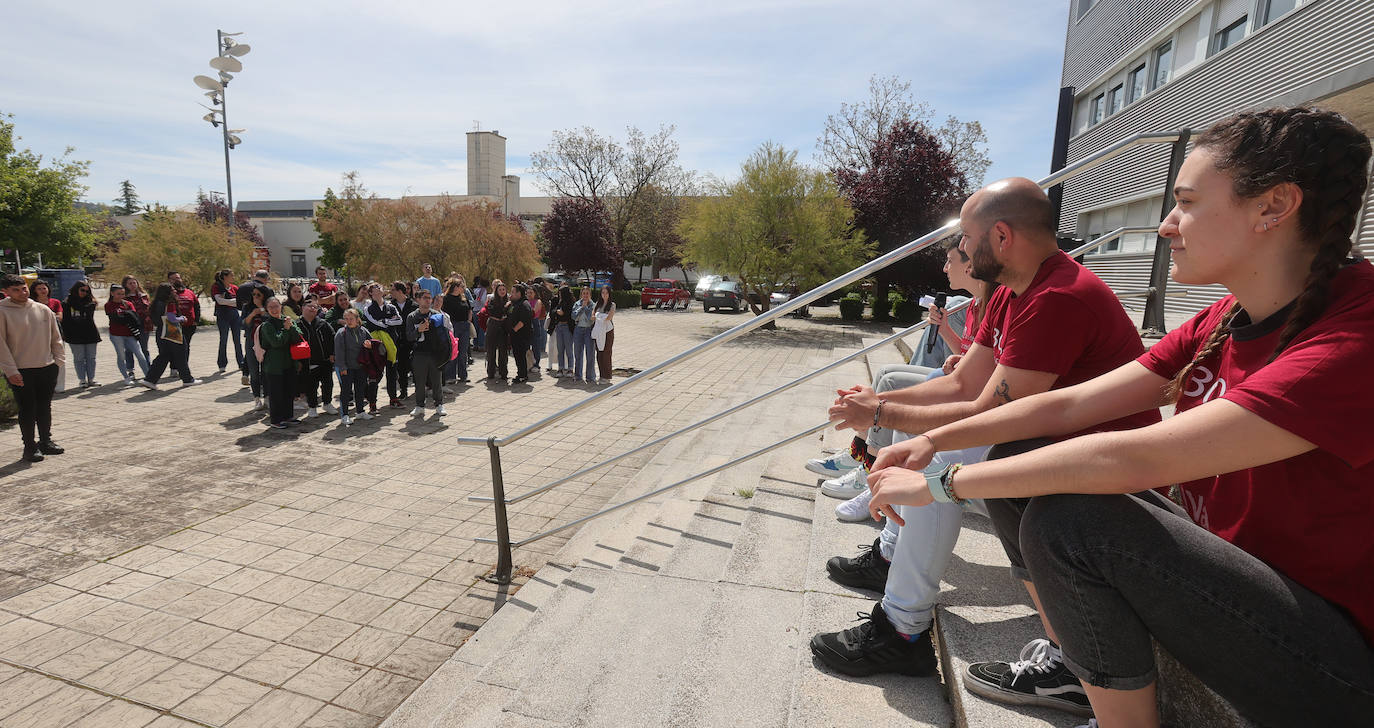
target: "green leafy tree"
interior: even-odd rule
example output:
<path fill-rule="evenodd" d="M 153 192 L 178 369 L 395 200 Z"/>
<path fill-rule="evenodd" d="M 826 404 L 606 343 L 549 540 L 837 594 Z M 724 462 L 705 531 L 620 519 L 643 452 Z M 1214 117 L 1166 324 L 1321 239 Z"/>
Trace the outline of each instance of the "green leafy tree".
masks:
<path fill-rule="evenodd" d="M 141 202 L 136 192 L 136 187 L 127 179 L 120 182 L 120 191 L 118 197 L 113 201 L 117 204 L 114 210 L 116 215 L 132 215 L 143 209 Z"/>
<path fill-rule="evenodd" d="M 68 148 L 63 155 L 45 164 L 43 157 L 26 149 L 17 150 L 12 115 L 4 114 L 0 116 L 0 248 L 18 249 L 25 258 L 42 255 L 45 265 L 67 265 L 92 255 L 92 216 L 77 208 L 76 204 L 87 188 L 80 182 L 88 173 L 89 162 L 70 159 L 72 149 Z"/>
<path fill-rule="evenodd" d="M 206 222 L 190 214 L 175 212 L 159 207 L 145 214 L 127 240 L 120 242 L 118 251 L 107 258 L 105 269 L 109 278 L 115 280 L 127 274 L 136 276 L 148 286 L 164 280 L 168 271 L 180 271 L 187 284 L 200 291 L 207 291 L 217 271 L 227 268 L 236 271 L 248 272 L 254 243 L 240 234 L 229 239 L 227 227 Z"/>
<path fill-rule="evenodd" d="M 316 209 L 313 224 L 317 232 L 317 240 L 310 245 L 321 251 L 319 258 L 320 264 L 332 269 L 339 270 L 345 269 L 347 263 L 348 251 L 348 244 L 324 228 L 342 219 L 345 205 L 331 188 L 327 188 L 324 194 L 324 200 Z M 345 177 L 351 184 L 356 180 L 355 173 L 350 173 Z"/>
<path fill-rule="evenodd" d="M 757 293 L 762 304 L 750 303 L 756 314 L 768 310 L 770 295 L 779 284 L 805 291 L 865 261 L 874 248 L 852 224 L 853 211 L 826 174 L 797 163 L 796 152 L 767 142 L 742 164 L 740 179 L 719 186 L 718 194 L 698 199 L 677 228 L 686 241 L 684 261 L 736 278 L 748 292 Z"/>

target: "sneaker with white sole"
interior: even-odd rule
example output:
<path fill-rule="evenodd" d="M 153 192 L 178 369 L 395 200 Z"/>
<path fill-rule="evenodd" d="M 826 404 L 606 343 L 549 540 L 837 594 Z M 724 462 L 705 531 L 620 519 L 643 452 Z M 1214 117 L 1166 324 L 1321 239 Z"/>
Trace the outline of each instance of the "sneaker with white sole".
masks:
<path fill-rule="evenodd" d="M 323 411 L 327 414 L 331 415 L 338 414 L 338 409 L 328 402 L 323 405 Z"/>
<path fill-rule="evenodd" d="M 301 415 L 301 419 L 306 419 L 319 416 L 319 411 L 317 407 L 311 407 Z"/>
<path fill-rule="evenodd" d="M 424 407 L 418 407 L 413 408 L 410 414 L 413 417 L 424 417 L 426 413 Z"/>
<path fill-rule="evenodd" d="M 860 463 L 850 456 L 847 449 L 829 456 L 809 460 L 805 466 L 807 470 L 827 478 L 834 478 L 842 475 L 856 468 L 860 467 Z"/>
<path fill-rule="evenodd" d="M 836 506 L 835 510 L 837 519 L 846 522 L 861 522 L 871 519 L 869 505 L 873 496 L 869 489 L 865 488 L 858 494 Z"/>
<path fill-rule="evenodd" d="M 347 414 L 343 414 L 341 417 L 340 424 L 346 427 L 352 425 L 352 418 Z"/>
<path fill-rule="evenodd" d="M 375 415 L 368 412 L 359 412 L 354 419 L 361 420 L 370 420 L 375 418 Z"/>
<path fill-rule="evenodd" d="M 1019 705 L 1033 705 L 1054 708 L 1085 717 L 1093 716 L 1093 711 L 1080 681 L 1063 663 L 1059 648 L 1042 638 L 1027 643 L 1020 652 L 1018 660 L 1010 663 L 997 661 L 972 663 L 965 670 L 965 684 L 969 691 L 996 702 Z"/>
<path fill-rule="evenodd" d="M 139 385 L 147 388 L 151 390 L 157 390 L 157 384 L 145 378 L 135 380 L 135 383 Z"/>
<path fill-rule="evenodd" d="M 253 411 L 259 411 L 265 409 L 266 405 L 265 399 L 261 397 L 256 397 L 254 401 Z"/>
<path fill-rule="evenodd" d="M 436 415 L 441 416 L 446 416 L 446 411 L 443 405 L 441 403 L 436 409 Z"/>
<path fill-rule="evenodd" d="M 848 500 L 853 498 L 863 491 L 868 490 L 867 479 L 868 472 L 861 467 L 852 470 L 838 478 L 822 481 L 821 492 L 826 496 Z"/>

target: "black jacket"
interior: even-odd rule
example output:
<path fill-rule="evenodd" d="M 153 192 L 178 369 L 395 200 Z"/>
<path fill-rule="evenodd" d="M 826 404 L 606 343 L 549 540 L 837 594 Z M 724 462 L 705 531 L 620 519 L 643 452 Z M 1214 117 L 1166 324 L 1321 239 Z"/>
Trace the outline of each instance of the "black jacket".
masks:
<path fill-rule="evenodd" d="M 71 344 L 93 344 L 102 341 L 95 321 L 96 305 L 94 298 L 88 298 L 80 301 L 69 296 L 63 307 L 60 329 L 64 340 Z"/>
<path fill-rule="evenodd" d="M 314 322 L 309 322 L 303 317 L 297 320 L 297 324 L 311 348 L 310 363 L 312 367 L 330 364 L 330 358 L 334 353 L 334 340 L 335 328 L 320 314 L 315 317 Z"/>

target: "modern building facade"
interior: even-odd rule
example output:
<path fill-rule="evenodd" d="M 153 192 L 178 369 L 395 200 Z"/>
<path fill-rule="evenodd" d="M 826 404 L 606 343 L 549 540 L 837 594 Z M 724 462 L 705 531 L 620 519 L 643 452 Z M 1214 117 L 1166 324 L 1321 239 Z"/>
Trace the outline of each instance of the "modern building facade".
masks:
<path fill-rule="evenodd" d="M 1368 133 L 1374 130 L 1374 4 L 1370 0 L 1071 0 L 1061 85 L 1073 93 L 1072 110 L 1066 119 L 1061 105 L 1061 122 L 1069 131 L 1064 157 L 1070 164 L 1133 134 L 1189 128 L 1195 132 L 1236 110 L 1308 103 L 1340 111 Z M 1170 149 L 1167 145 L 1139 147 L 1064 184 L 1059 232 L 1089 240 L 1118 227 L 1155 225 L 1162 217 Z M 1147 287 L 1156 236 L 1138 234 L 1110 244 L 1084 261 L 1117 290 L 1138 290 Z M 1190 287 L 1169 283 L 1172 294 L 1165 299 L 1166 311 L 1191 314 L 1224 295 L 1218 286 Z M 1370 190 L 1355 241 L 1365 255 L 1374 256 L 1374 192 Z M 1123 299 L 1128 307 L 1142 307 L 1143 299 Z"/>

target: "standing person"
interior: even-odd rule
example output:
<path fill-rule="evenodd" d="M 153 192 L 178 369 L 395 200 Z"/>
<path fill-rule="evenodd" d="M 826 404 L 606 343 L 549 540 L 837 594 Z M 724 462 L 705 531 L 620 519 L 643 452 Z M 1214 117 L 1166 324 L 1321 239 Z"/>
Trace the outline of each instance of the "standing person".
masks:
<path fill-rule="evenodd" d="M 475 276 L 472 291 L 475 311 L 480 311 L 485 308 L 488 296 L 488 283 L 480 276 Z M 474 350 L 480 353 L 485 353 L 485 326 L 483 322 L 477 322 Z"/>
<path fill-rule="evenodd" d="M 150 365 L 147 380 L 153 389 L 163 373 L 169 366 L 179 374 L 184 387 L 202 383 L 192 377 L 188 366 L 184 334 L 186 320 L 178 314 L 178 305 L 173 287 L 170 283 L 163 283 L 158 285 L 153 297 L 150 310 L 155 326 L 155 337 L 158 353 Z"/>
<path fill-rule="evenodd" d="M 243 323 L 249 350 L 245 360 L 250 389 L 254 399 L 253 411 L 262 410 L 267 406 L 264 397 L 262 364 L 256 353 L 257 331 L 267 317 L 266 302 L 274 298 L 268 286 L 249 288 L 250 299 L 247 312 L 243 319 Z"/>
<path fill-rule="evenodd" d="M 303 315 L 305 299 L 304 290 L 300 283 L 292 282 L 287 285 L 286 295 L 283 304 L 283 314 L 291 318 L 298 318 Z"/>
<path fill-rule="evenodd" d="M 116 284 L 111 284 L 109 294 L 109 301 L 103 306 L 109 320 L 108 328 L 111 341 L 116 353 L 116 362 L 126 384 L 136 382 L 146 385 L 146 379 L 135 380 L 133 368 L 127 364 L 126 357 L 135 358 L 145 379 L 148 373 L 149 363 L 138 346 L 138 335 L 142 333 L 143 321 L 130 302 L 125 299 L 126 292 L 123 286 Z"/>
<path fill-rule="evenodd" d="M 340 290 L 325 300 L 323 304 L 327 309 L 323 315 L 330 325 L 336 329 L 343 326 L 342 319 L 343 313 L 350 308 L 349 303 L 349 297 L 345 291 Z"/>
<path fill-rule="evenodd" d="M 440 280 L 433 275 L 433 269 L 431 264 L 427 263 L 422 265 L 422 276 L 415 280 L 416 286 L 430 292 L 433 298 L 437 298 L 441 295 L 442 289 L 442 284 Z"/>
<path fill-rule="evenodd" d="M 473 308 L 471 295 L 466 289 L 462 277 L 458 276 L 448 281 L 448 289 L 442 300 L 442 309 L 449 317 L 458 346 L 458 355 L 450 360 L 444 367 L 444 378 L 446 382 L 456 381 L 464 383 L 469 382 L 468 369 L 471 343 L 470 336 L 472 328 Z"/>
<path fill-rule="evenodd" d="M 56 317 L 45 301 L 30 300 L 30 290 L 19 275 L 0 275 L 0 289 L 6 297 L 0 304 L 0 370 L 9 382 L 16 402 L 23 445 L 23 460 L 38 463 L 47 455 L 61 454 L 65 451 L 53 441 L 51 403 L 59 370 L 64 363 L 65 353 Z"/>
<path fill-rule="evenodd" d="M 312 281 L 308 288 L 309 294 L 315 298 L 323 307 L 333 302 L 335 294 L 339 291 L 339 287 L 327 280 L 327 269 L 321 265 L 315 269 L 316 280 Z"/>
<path fill-rule="evenodd" d="M 596 322 L 595 304 L 592 298 L 590 286 L 583 286 L 580 290 L 579 299 L 573 306 L 572 312 L 573 322 L 573 380 L 592 384 L 595 379 L 595 345 L 592 339 L 592 330 Z"/>
<path fill-rule="evenodd" d="M 341 425 L 351 426 L 350 403 L 358 419 L 371 419 L 373 415 L 366 412 L 368 382 L 361 360 L 363 352 L 371 349 L 376 343 L 361 325 L 361 317 L 356 309 L 349 307 L 341 317 L 342 326 L 335 332 L 333 362 L 340 381 L 340 403 Z"/>
<path fill-rule="evenodd" d="M 253 332 L 248 329 L 246 322 L 247 315 L 253 309 L 254 303 L 253 292 L 258 289 L 262 290 L 263 295 L 261 300 L 265 303 L 266 299 L 276 294 L 270 285 L 270 273 L 264 269 L 259 269 L 254 273 L 253 277 L 238 286 L 235 298 L 240 317 L 245 350 L 249 353 L 241 359 L 241 385 L 252 386 L 252 369 L 259 365 L 253 352 Z"/>
<path fill-rule="evenodd" d="M 60 323 L 62 317 L 63 307 L 61 301 L 52 297 L 49 284 L 42 280 L 36 280 L 29 285 L 30 300 L 46 305 Z M 56 392 L 66 392 L 65 379 L 65 356 L 59 365 L 55 387 Z"/>
<path fill-rule="evenodd" d="M 534 311 L 531 304 L 538 300 L 533 296 L 534 292 L 523 284 L 515 284 L 507 320 L 511 353 L 516 363 L 517 373 L 513 383 L 522 384 L 527 382 L 530 370 L 529 361 L 532 338 L 532 331 L 535 326 Z"/>
<path fill-rule="evenodd" d="M 614 339 L 614 329 L 613 318 L 617 309 L 613 301 L 610 286 L 603 286 L 600 290 L 600 296 L 595 308 L 596 316 L 596 326 L 599 330 L 593 329 L 592 334 L 595 341 L 597 351 L 596 356 L 598 368 L 600 372 L 600 382 L 607 384 L 611 383 L 612 369 L 612 355 Z"/>
<path fill-rule="evenodd" d="M 186 351 L 189 357 L 190 343 L 200 319 L 201 309 L 198 295 L 188 286 L 184 284 L 181 274 L 175 271 L 170 271 L 167 277 L 167 282 L 172 286 L 177 313 L 182 320 L 182 332 Z"/>
<path fill-rule="evenodd" d="M 141 350 L 146 360 L 150 360 L 147 343 L 151 333 L 155 328 L 150 312 L 151 298 L 142 288 L 138 279 L 130 275 L 125 275 L 121 282 L 125 290 L 125 300 L 133 306 L 136 312 L 142 320 L 142 332 L 137 338 Z M 125 360 L 127 369 L 132 372 L 133 364 L 133 355 L 127 355 Z"/>
<path fill-rule="evenodd" d="M 309 408 L 302 418 L 319 416 L 321 404 L 326 414 L 335 414 L 336 410 L 332 407 L 334 358 L 334 328 L 320 312 L 319 303 L 311 297 L 306 299 L 302 317 L 296 322 L 301 334 L 310 347 L 310 358 L 301 362 L 302 366 L 297 390 L 304 393 Z"/>
<path fill-rule="evenodd" d="M 98 386 L 95 380 L 96 359 L 98 344 L 101 340 L 95 318 L 97 306 L 88 282 L 82 280 L 71 287 L 62 314 L 61 330 L 63 337 L 72 348 L 74 365 L 82 388 Z"/>
<path fill-rule="evenodd" d="M 508 377 L 509 344 L 505 324 L 508 311 L 506 296 L 506 285 L 499 280 L 495 280 L 492 294 L 487 297 L 486 303 L 482 310 L 482 317 L 485 321 L 486 339 L 487 379 L 500 379 L 504 382 Z"/>
<path fill-rule="evenodd" d="M 404 322 L 410 314 L 417 309 L 417 303 L 412 295 L 412 290 L 425 290 L 402 281 L 395 281 L 392 286 L 391 299 L 398 312 L 403 323 L 395 342 L 397 351 L 396 368 L 399 392 L 398 396 L 403 402 L 408 396 L 410 383 L 412 376 L 412 358 L 411 343 L 404 330 Z"/>
<path fill-rule="evenodd" d="M 398 396 L 396 359 L 397 351 L 397 341 L 404 337 L 404 322 L 395 306 L 385 296 L 381 285 L 373 283 L 369 290 L 371 302 L 363 311 L 367 327 L 373 338 L 381 341 L 385 348 L 386 356 L 385 372 L 386 386 L 389 397 L 389 406 L 394 407 L 404 406 Z"/>
<path fill-rule="evenodd" d="M 424 417 L 427 392 L 436 404 L 436 414 L 442 416 L 446 414 L 443 403 L 441 366 L 451 357 L 453 348 L 453 323 L 448 313 L 431 309 L 433 297 L 427 289 L 421 288 L 418 292 L 418 305 L 406 318 L 406 337 L 412 345 L 415 380 L 415 408 L 411 411 L 411 416 Z"/>
<path fill-rule="evenodd" d="M 1175 416 L 1132 431 L 1084 435 L 955 471 L 914 472 L 930 459 L 924 437 L 882 452 L 872 481 L 874 509 L 927 506 L 933 496 L 988 498 L 999 537 L 1036 592 L 1056 642 L 1032 646 L 1039 660 L 969 664 L 966 686 L 997 699 L 1027 703 L 1046 676 L 1080 680 L 1101 726 L 1158 726 L 1155 643 L 1257 726 L 1364 725 L 1374 711 L 1374 555 L 1368 527 L 1374 515 L 1374 426 L 1362 381 L 1374 364 L 1374 266 L 1352 255 L 1351 239 L 1367 184 L 1370 139 L 1337 114 L 1300 107 L 1242 113 L 1213 123 L 1197 138 L 1176 179 L 1176 204 L 1158 228 L 1172 249 L 1172 278 L 1182 285 L 1222 284 L 1230 294 L 1175 329 L 1136 360 L 1087 382 L 1023 399 L 926 433 L 942 447 L 1054 437 L 1129 413 L 1175 404 Z M 990 683 L 987 679 L 1006 670 L 1031 677 Z M 1151 489 L 1172 485 L 1182 508 Z"/>
<path fill-rule="evenodd" d="M 531 328 L 531 344 L 530 348 L 532 355 L 531 372 L 538 374 L 540 361 L 544 357 L 548 345 L 547 316 L 551 299 L 543 279 L 538 277 L 530 285 L 530 290 L 527 297 L 534 314 L 534 322 Z"/>
<path fill-rule="evenodd" d="M 232 338 L 235 351 L 235 362 L 240 371 L 243 371 L 242 322 L 238 300 L 238 287 L 230 282 L 231 270 L 223 269 L 217 273 L 210 292 L 215 305 L 214 310 L 219 339 L 217 361 L 219 373 L 224 373 L 228 365 L 227 347 L 228 341 Z"/>
<path fill-rule="evenodd" d="M 296 424 L 301 421 L 293 417 L 292 401 L 295 393 L 296 362 L 291 358 L 289 347 L 302 339 L 301 334 L 295 323 L 284 316 L 284 307 L 280 299 L 273 297 L 266 302 L 267 316 L 257 331 L 258 342 L 263 350 L 262 367 L 268 398 L 269 426 L 280 430 L 291 424 Z"/>
<path fill-rule="evenodd" d="M 570 287 L 565 283 L 558 289 L 556 302 L 548 318 L 553 329 L 553 338 L 557 342 L 550 351 L 556 351 L 557 361 L 550 360 L 550 365 L 556 365 L 555 377 L 569 377 L 573 371 L 573 318 L 572 314 L 573 298 Z"/>

